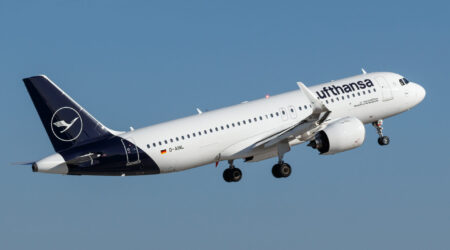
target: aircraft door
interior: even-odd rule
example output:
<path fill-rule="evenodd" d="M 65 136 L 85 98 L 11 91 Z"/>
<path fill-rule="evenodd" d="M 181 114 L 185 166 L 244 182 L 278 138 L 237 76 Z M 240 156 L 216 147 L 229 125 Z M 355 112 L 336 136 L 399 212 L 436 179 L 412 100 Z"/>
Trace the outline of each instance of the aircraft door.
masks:
<path fill-rule="evenodd" d="M 278 109 L 280 110 L 282 120 L 285 121 L 288 119 L 288 115 L 286 110 L 287 109 L 283 108 Z"/>
<path fill-rule="evenodd" d="M 393 96 L 392 91 L 385 78 L 381 76 L 380 76 L 376 78 L 377 82 L 378 82 L 380 87 L 381 87 L 382 96 L 382 100 L 384 101 L 388 101 L 393 99 Z"/>
<path fill-rule="evenodd" d="M 127 166 L 136 164 L 140 163 L 139 151 L 133 139 L 129 138 L 127 139 L 123 139 L 121 140 L 124 147 L 125 152 L 127 161 Z"/>
<path fill-rule="evenodd" d="M 288 107 L 288 111 L 290 115 L 290 116 L 292 119 L 296 119 L 297 117 L 297 115 L 295 107 L 291 105 L 291 106 Z"/>

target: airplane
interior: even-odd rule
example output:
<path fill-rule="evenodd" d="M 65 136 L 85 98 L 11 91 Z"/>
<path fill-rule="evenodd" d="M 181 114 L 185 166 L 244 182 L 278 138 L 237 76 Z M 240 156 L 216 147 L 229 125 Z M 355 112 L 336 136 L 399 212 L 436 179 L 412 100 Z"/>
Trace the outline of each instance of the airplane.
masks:
<path fill-rule="evenodd" d="M 292 173 L 291 166 L 282 159 L 293 146 L 304 143 L 322 155 L 330 155 L 353 149 L 362 145 L 365 139 L 365 124 L 372 124 L 379 136 L 378 143 L 382 146 L 389 145 L 390 139 L 383 132 L 383 120 L 409 110 L 420 103 L 425 98 L 426 92 L 423 87 L 396 73 L 384 72 L 368 73 L 362 68 L 362 74 L 309 87 L 298 81 L 296 90 L 215 110 L 204 112 L 197 108 L 198 114 L 138 129 L 131 128 L 127 133 L 109 129 L 97 120 L 47 77 L 42 75 L 25 78 L 23 81 L 53 146 L 55 153 L 38 161 L 26 163 L 32 166 L 33 172 L 38 172 L 68 175 L 86 175 L 125 176 L 159 174 L 181 171 L 201 166 L 227 161 L 229 166 L 223 171 L 223 179 L 227 182 L 239 182 L 242 177 L 242 171 L 234 165 L 234 161 L 256 162 L 271 158 L 278 158 L 272 169 L 273 176 L 277 178 L 286 178 Z"/>

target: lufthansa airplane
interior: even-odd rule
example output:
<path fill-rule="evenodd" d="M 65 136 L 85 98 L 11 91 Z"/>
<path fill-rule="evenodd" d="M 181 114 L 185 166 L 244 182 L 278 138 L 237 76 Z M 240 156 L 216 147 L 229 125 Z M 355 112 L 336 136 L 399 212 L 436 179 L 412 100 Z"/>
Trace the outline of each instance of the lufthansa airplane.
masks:
<path fill-rule="evenodd" d="M 416 106 L 424 99 L 426 92 L 419 84 L 411 82 L 401 75 L 387 72 L 367 73 L 363 70 L 363 74 L 309 87 L 300 82 L 297 83 L 299 89 L 293 91 L 207 112 L 199 112 L 195 115 L 139 129 L 122 132 L 111 130 L 98 121 L 47 77 L 43 75 L 23 79 L 25 84 L 56 153 L 36 162 L 26 163 L 32 165 L 32 171 L 39 172 L 73 175 L 96 175 L 119 176 L 156 174 L 180 171 L 204 165 L 228 161 L 229 166 L 223 173 L 224 180 L 228 182 L 238 182 L 242 177 L 242 171 L 234 165 L 234 160 L 242 159 L 246 162 L 255 162 L 276 157 L 278 162 L 272 168 L 273 177 L 284 178 L 291 174 L 291 167 L 283 161 L 283 156 L 295 145 L 304 143 L 324 155 L 340 153 L 361 146 L 365 139 L 365 124 L 373 124 L 379 136 L 378 141 L 379 145 L 389 145 L 389 137 L 383 135 L 383 119 L 402 113 Z"/>

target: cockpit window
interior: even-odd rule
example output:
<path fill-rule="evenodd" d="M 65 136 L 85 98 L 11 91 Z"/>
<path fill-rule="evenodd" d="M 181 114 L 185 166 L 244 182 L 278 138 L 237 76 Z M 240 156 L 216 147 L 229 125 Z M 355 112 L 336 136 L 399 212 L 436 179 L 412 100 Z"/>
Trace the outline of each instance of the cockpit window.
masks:
<path fill-rule="evenodd" d="M 407 84 L 410 82 L 405 78 L 401 78 L 403 79 L 399 79 L 399 81 L 402 86 Z"/>

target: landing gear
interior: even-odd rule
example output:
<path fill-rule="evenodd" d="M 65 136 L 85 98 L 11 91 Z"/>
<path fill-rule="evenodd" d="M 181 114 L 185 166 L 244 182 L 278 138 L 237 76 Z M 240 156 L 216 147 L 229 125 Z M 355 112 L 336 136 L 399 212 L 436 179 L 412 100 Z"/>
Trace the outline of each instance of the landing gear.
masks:
<path fill-rule="evenodd" d="M 236 182 L 240 181 L 242 177 L 242 173 L 240 169 L 235 167 L 232 160 L 230 160 L 229 163 L 229 168 L 226 169 L 223 173 L 223 177 L 226 182 Z"/>
<path fill-rule="evenodd" d="M 272 169 L 272 173 L 275 178 L 284 178 L 289 177 L 292 171 L 290 165 L 286 163 L 282 162 L 281 163 L 275 164 Z"/>
<path fill-rule="evenodd" d="M 383 120 L 379 120 L 377 121 L 372 123 L 372 125 L 376 128 L 377 132 L 378 136 L 379 134 L 378 143 L 381 147 L 382 146 L 388 145 L 390 142 L 390 138 L 388 136 L 384 136 L 382 130 L 383 132 L 383 126 L 382 128 L 383 122 Z"/>
<path fill-rule="evenodd" d="M 279 144 L 278 147 L 278 163 L 274 165 L 272 169 L 272 173 L 275 178 L 285 178 L 291 175 L 292 169 L 291 171 L 291 166 L 283 161 L 283 157 L 285 153 L 289 151 L 290 149 L 289 145 L 287 143 L 285 144 Z"/>
<path fill-rule="evenodd" d="M 389 144 L 390 140 L 388 136 L 383 136 L 378 138 L 378 143 L 380 146 L 384 146 Z"/>

